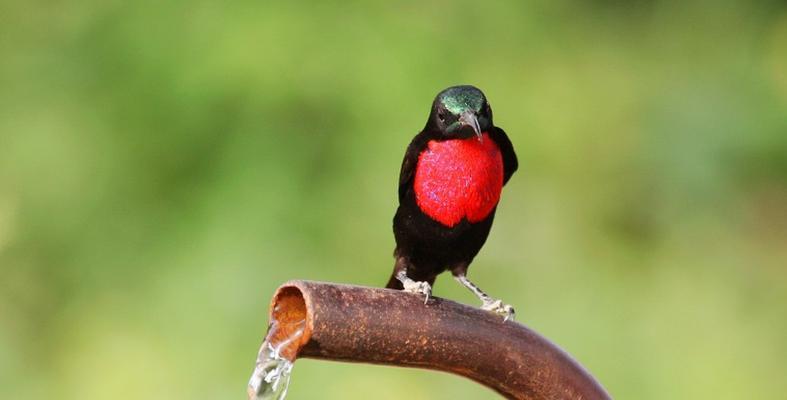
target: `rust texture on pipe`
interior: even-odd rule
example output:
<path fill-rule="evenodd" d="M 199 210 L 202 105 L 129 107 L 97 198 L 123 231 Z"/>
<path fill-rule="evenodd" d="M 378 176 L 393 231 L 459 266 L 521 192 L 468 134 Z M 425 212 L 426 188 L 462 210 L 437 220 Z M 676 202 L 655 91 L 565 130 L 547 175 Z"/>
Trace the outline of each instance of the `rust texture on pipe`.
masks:
<path fill-rule="evenodd" d="M 433 296 L 425 306 L 422 296 L 396 290 L 307 281 L 290 281 L 281 286 L 273 297 L 271 305 L 271 320 L 278 324 L 277 337 L 269 338 L 272 342 L 284 340 L 292 332 L 305 326 L 302 336 L 282 349 L 281 355 L 291 360 L 303 357 L 308 358 L 414 367 L 450 372 L 472 379 L 511 399 L 539 400 L 544 399 L 607 399 L 611 398 L 597 381 L 568 355 L 555 345 L 523 325 L 510 321 L 504 323 L 501 316 Z"/>

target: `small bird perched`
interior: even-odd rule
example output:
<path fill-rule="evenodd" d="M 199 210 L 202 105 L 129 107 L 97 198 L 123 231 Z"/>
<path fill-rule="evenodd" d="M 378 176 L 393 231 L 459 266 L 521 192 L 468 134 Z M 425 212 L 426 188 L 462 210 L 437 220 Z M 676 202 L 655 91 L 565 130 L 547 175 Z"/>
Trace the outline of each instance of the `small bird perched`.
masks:
<path fill-rule="evenodd" d="M 424 128 L 408 145 L 401 168 L 398 193 L 399 206 L 392 222 L 396 242 L 394 271 L 386 287 L 424 294 L 428 302 L 432 286 L 438 274 L 449 269 L 456 280 L 473 292 L 482 302 L 482 308 L 504 316 L 506 320 L 514 316 L 514 308 L 487 295 L 466 277 L 468 267 L 487 239 L 502 189 L 519 165 L 510 140 L 502 129 L 494 126 L 491 109 L 484 94 L 477 87 L 467 85 L 450 87 L 439 93 L 433 102 L 430 115 Z"/>

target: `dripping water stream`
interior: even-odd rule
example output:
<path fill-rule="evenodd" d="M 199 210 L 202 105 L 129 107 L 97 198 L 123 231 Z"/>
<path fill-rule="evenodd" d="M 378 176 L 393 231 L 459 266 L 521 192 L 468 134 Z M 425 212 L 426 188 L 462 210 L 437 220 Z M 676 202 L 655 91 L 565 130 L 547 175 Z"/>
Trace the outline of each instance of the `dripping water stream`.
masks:
<path fill-rule="evenodd" d="M 274 319 L 271 323 L 266 337 L 261 346 L 258 354 L 254 370 L 248 384 L 248 396 L 250 400 L 283 400 L 286 396 L 290 380 L 290 374 L 294 363 L 282 355 L 282 351 L 291 343 L 300 339 L 303 334 L 306 321 L 302 320 L 287 323 L 287 329 L 283 329 L 282 323 Z"/>

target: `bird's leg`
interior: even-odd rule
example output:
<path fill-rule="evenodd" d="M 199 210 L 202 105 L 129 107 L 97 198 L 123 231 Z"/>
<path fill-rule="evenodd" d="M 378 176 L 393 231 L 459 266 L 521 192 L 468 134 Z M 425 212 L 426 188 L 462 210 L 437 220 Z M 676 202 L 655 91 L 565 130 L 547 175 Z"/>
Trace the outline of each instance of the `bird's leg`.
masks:
<path fill-rule="evenodd" d="M 466 277 L 466 267 L 452 271 L 455 279 L 472 292 L 482 301 L 481 309 L 493 312 L 502 316 L 504 316 L 504 322 L 515 317 L 515 310 L 511 305 L 505 304 L 500 299 L 493 299 L 479 288 Z"/>
<path fill-rule="evenodd" d="M 423 294 L 425 297 L 424 304 L 426 304 L 430 298 L 432 289 L 430 283 L 423 281 L 415 281 L 407 276 L 407 260 L 403 257 L 398 257 L 396 261 L 395 270 L 395 277 L 402 283 L 404 291 Z"/>

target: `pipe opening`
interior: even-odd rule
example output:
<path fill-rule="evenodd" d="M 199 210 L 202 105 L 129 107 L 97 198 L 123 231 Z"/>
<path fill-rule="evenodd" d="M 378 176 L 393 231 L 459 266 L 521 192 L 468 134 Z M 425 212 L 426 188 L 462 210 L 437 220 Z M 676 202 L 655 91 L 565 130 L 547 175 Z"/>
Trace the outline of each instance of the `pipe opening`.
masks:
<path fill-rule="evenodd" d="M 299 288 L 292 286 L 281 287 L 276 295 L 271 306 L 270 324 L 267 339 L 271 346 L 277 349 L 280 355 L 290 361 L 294 361 L 302 345 L 308 340 L 309 332 L 307 332 L 307 308 L 303 294 Z"/>

